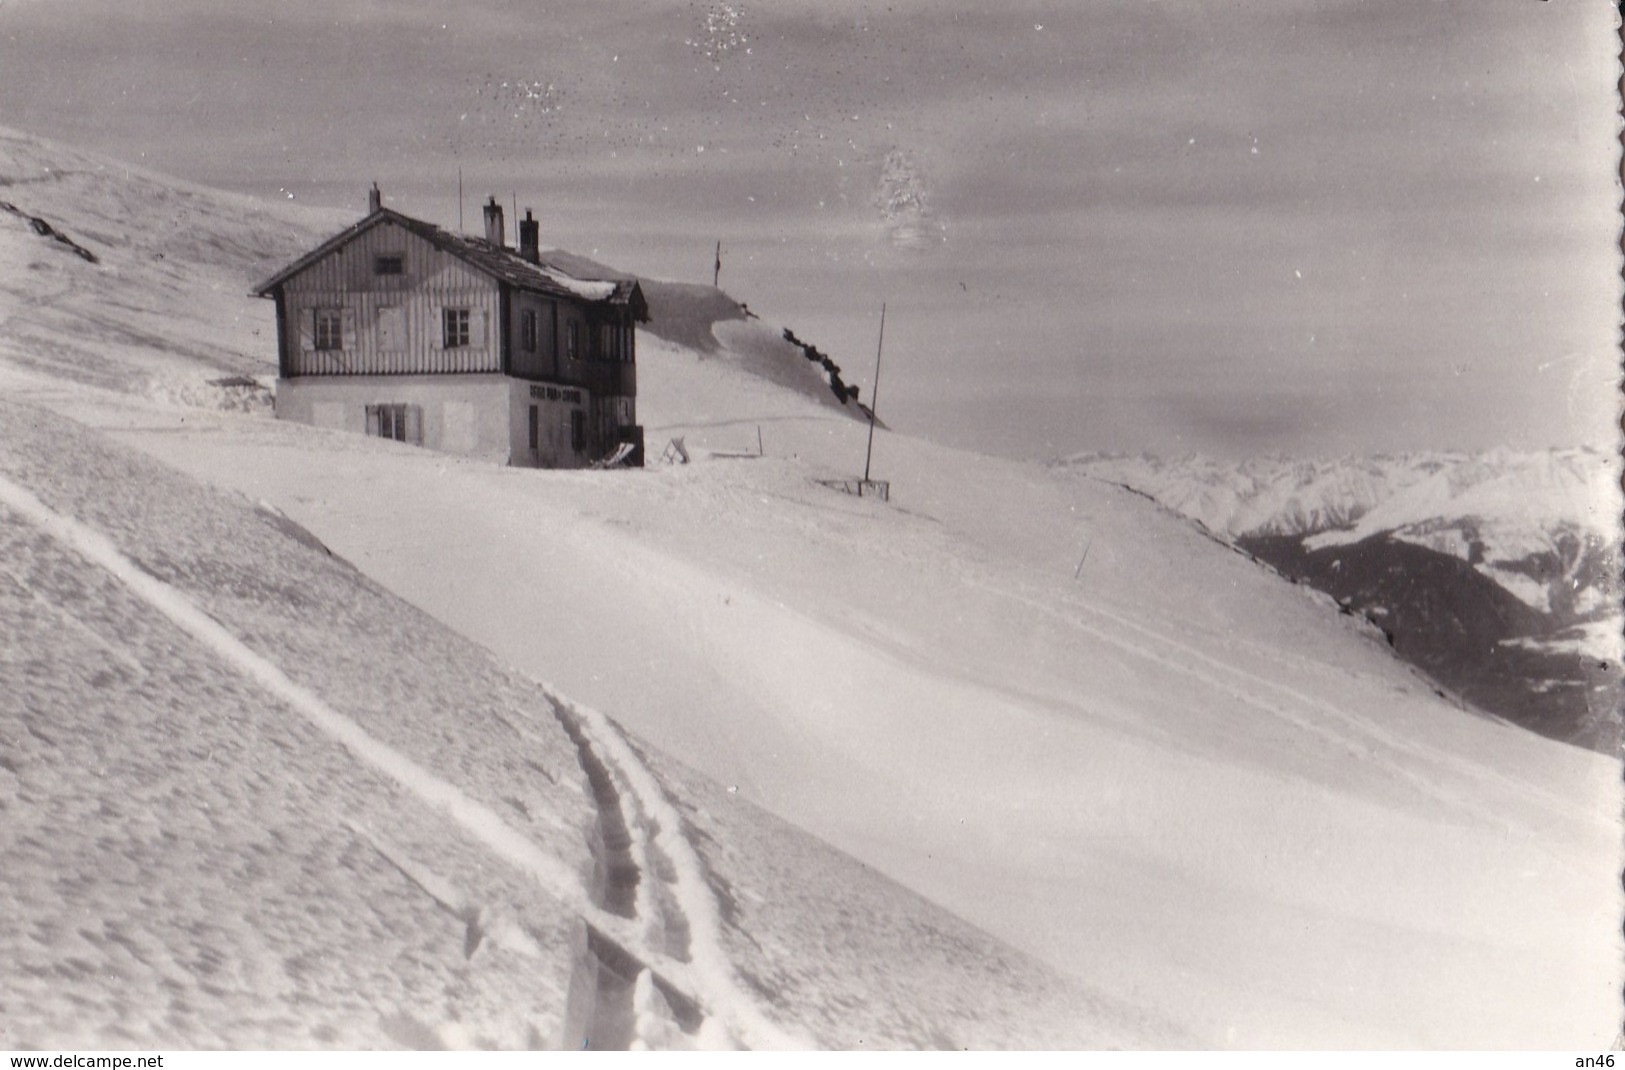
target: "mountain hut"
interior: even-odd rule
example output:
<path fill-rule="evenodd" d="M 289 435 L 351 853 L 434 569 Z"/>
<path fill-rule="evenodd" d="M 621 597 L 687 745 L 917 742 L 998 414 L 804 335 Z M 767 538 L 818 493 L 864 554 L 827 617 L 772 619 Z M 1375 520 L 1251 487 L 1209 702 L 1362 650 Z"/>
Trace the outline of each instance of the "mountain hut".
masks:
<path fill-rule="evenodd" d="M 456 234 L 384 207 L 376 184 L 369 193 L 369 214 L 258 286 L 255 295 L 276 300 L 279 358 L 277 417 L 390 438 L 449 453 L 503 458 L 514 466 L 572 468 L 615 459 L 641 466 L 644 430 L 636 423 L 635 324 L 648 320 L 647 303 L 634 277 L 582 279 L 541 258 L 538 223 L 528 210 L 518 225 L 518 248 L 507 245 L 502 208 L 493 197 L 484 207 L 484 238 Z"/>

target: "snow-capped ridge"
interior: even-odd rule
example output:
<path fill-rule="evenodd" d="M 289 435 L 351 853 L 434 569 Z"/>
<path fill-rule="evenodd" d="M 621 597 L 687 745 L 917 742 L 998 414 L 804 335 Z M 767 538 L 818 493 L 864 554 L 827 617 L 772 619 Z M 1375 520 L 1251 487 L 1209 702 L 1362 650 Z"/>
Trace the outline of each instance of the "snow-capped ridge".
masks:
<path fill-rule="evenodd" d="M 1427 521 L 1472 516 L 1528 522 L 1563 523 L 1609 535 L 1617 531 L 1618 462 L 1592 446 L 1535 451 L 1498 449 L 1479 454 L 1433 452 L 1345 457 L 1331 461 L 1268 455 L 1234 463 L 1191 454 L 1169 460 L 1153 455 L 1082 453 L 1054 463 L 1057 468 L 1131 486 L 1215 531 L 1230 536 L 1288 534 L 1318 537 L 1327 545 Z"/>
<path fill-rule="evenodd" d="M 1500 450 L 1468 458 L 1431 472 L 1418 468 L 1419 478 L 1408 480 L 1374 504 L 1348 529 L 1311 534 L 1311 546 L 1347 544 L 1384 531 L 1423 533 L 1451 526 L 1473 526 L 1492 550 L 1491 560 L 1516 560 L 1550 548 L 1555 540 L 1551 533 L 1582 534 L 1607 543 L 1618 538 L 1620 519 L 1619 461 L 1591 447 L 1581 447 L 1529 453 Z"/>
<path fill-rule="evenodd" d="M 1499 449 L 1481 454 L 1425 453 L 1350 457 L 1332 462 L 1267 456 L 1233 464 L 1193 455 L 1170 461 L 1147 455 L 1134 457 L 1085 454 L 1057 463 L 1058 468 L 1132 487 L 1229 539 L 1283 535 L 1302 536 L 1309 550 L 1352 544 L 1382 533 L 1469 561 L 1527 603 L 1543 610 L 1573 601 L 1571 594 L 1545 588 L 1575 580 L 1585 558 L 1618 554 L 1621 507 L 1618 460 L 1587 446 L 1528 452 Z"/>

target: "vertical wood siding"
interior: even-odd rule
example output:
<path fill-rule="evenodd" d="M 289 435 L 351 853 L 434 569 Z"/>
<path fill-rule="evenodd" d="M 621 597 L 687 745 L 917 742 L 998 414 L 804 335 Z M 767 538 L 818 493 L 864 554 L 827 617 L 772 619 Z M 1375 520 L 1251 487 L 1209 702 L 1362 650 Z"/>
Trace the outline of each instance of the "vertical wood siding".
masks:
<path fill-rule="evenodd" d="M 287 339 L 288 375 L 447 374 L 501 371 L 499 284 L 404 228 L 386 222 L 372 228 L 285 282 L 282 336 Z M 340 309 L 343 314 L 342 350 L 310 349 L 310 316 L 315 309 Z M 467 308 L 470 312 L 470 345 L 447 349 L 443 346 L 442 311 L 447 308 Z M 394 324 L 404 324 L 404 346 L 385 350 L 379 325 L 381 308 L 400 308 Z M 375 275 L 375 257 L 403 256 L 405 270 L 399 275 Z"/>
<path fill-rule="evenodd" d="M 521 378 L 559 379 L 556 329 L 553 324 L 557 314 L 557 300 L 536 294 L 519 291 L 513 294 L 510 304 L 511 372 Z M 535 349 L 527 352 L 523 343 L 522 319 L 526 311 L 534 314 L 536 326 Z"/>
<path fill-rule="evenodd" d="M 633 395 L 636 391 L 635 350 L 634 333 L 625 310 L 591 310 L 573 302 L 519 291 L 510 300 L 509 329 L 512 342 L 509 373 L 521 378 L 538 379 L 583 387 L 595 393 Z M 527 310 L 536 316 L 536 350 L 525 350 L 523 322 Z M 575 358 L 569 356 L 568 339 L 572 322 L 576 328 L 577 346 Z"/>

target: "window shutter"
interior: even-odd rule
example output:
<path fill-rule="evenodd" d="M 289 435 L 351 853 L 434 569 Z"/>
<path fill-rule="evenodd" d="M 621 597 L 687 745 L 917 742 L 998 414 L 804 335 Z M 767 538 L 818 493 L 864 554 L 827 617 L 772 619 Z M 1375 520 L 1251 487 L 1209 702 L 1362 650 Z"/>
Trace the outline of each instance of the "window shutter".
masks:
<path fill-rule="evenodd" d="M 341 348 L 348 352 L 353 352 L 357 347 L 357 328 L 355 311 L 347 307 L 341 311 Z"/>
<path fill-rule="evenodd" d="M 380 417 L 379 406 L 369 404 L 366 408 L 366 434 L 377 437 L 380 433 Z"/>
<path fill-rule="evenodd" d="M 432 348 L 436 350 L 444 349 L 445 335 L 445 326 L 446 308 L 434 305 L 433 310 L 434 320 L 430 331 Z"/>
<path fill-rule="evenodd" d="M 301 352 L 312 352 L 315 348 L 315 308 L 303 308 L 298 310 L 298 325 L 300 348 Z"/>
<path fill-rule="evenodd" d="M 422 411 L 420 406 L 414 405 L 405 406 L 405 441 L 411 444 L 422 445 Z"/>
<path fill-rule="evenodd" d="M 482 348 L 488 345 L 489 333 L 489 309 L 481 311 L 477 326 L 471 323 L 471 334 L 477 334 L 469 340 L 472 346 Z"/>
<path fill-rule="evenodd" d="M 406 349 L 405 338 L 405 320 L 404 311 L 401 306 L 382 306 L 378 309 L 377 326 L 377 348 L 384 352 L 398 352 Z"/>

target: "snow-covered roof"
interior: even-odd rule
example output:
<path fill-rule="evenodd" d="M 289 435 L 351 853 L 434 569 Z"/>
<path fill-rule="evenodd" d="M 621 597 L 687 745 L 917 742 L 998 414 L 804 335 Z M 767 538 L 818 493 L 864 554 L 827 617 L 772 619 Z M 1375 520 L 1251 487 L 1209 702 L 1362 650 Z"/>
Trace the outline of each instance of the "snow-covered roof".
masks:
<path fill-rule="evenodd" d="M 375 226 L 387 222 L 399 225 L 485 274 L 518 289 L 586 302 L 629 305 L 638 320 L 647 320 L 647 305 L 635 276 L 606 279 L 581 278 L 552 263 L 528 261 L 517 249 L 453 232 L 382 207 L 326 241 L 255 288 L 256 296 L 269 297 L 292 277 Z"/>

